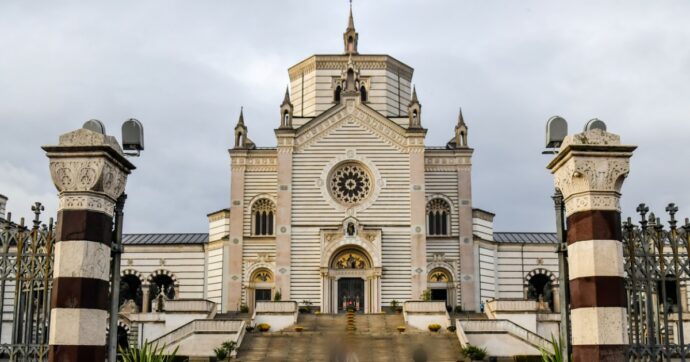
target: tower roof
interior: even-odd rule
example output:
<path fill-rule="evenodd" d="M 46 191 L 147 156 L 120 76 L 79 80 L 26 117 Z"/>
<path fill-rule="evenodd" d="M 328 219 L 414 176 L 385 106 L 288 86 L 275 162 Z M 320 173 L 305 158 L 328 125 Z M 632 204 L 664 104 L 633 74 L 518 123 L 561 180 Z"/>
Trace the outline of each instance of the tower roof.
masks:
<path fill-rule="evenodd" d="M 353 17 L 352 8 L 352 3 L 350 2 L 349 16 L 348 21 L 348 25 L 346 29 L 346 31 L 348 30 L 352 30 L 354 31 L 355 29 Z"/>
<path fill-rule="evenodd" d="M 243 127 L 245 126 L 244 123 L 243 111 L 243 107 L 241 107 L 241 110 L 237 124 L 235 128 Z"/>

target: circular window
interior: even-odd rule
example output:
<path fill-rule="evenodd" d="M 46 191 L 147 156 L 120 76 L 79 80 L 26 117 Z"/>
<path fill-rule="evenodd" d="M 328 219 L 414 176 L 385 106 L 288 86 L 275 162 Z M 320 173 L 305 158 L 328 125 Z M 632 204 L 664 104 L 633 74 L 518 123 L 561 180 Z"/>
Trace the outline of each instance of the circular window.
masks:
<path fill-rule="evenodd" d="M 369 172 L 359 163 L 349 162 L 337 166 L 331 173 L 329 180 L 329 188 L 333 197 L 340 202 L 349 206 L 358 204 L 368 197 L 371 193 L 373 186 Z"/>

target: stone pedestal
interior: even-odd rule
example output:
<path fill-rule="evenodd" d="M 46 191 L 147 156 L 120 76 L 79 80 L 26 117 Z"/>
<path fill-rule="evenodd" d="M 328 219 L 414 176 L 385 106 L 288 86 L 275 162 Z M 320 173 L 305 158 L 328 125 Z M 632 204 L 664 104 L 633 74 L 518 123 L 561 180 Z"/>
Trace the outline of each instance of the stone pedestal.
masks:
<path fill-rule="evenodd" d="M 80 129 L 60 136 L 58 146 L 43 146 L 50 161 L 51 177 L 59 193 L 52 296 L 51 301 L 51 316 L 49 336 L 49 361 L 103 361 L 106 357 L 106 334 L 109 303 L 109 281 L 114 208 L 116 199 L 124 192 L 127 176 L 134 167 L 124 156 L 115 138 L 85 129 Z"/>
<path fill-rule="evenodd" d="M 558 154 L 548 166 L 555 178 L 555 186 L 562 192 L 566 207 L 567 229 L 573 356 L 574 361 L 625 361 L 625 348 L 628 344 L 626 306 L 626 294 L 624 286 L 624 261 L 622 249 L 621 221 L 619 203 L 621 187 L 629 170 L 629 159 L 636 146 L 621 145 L 619 136 L 599 130 L 593 130 L 566 137 Z"/>

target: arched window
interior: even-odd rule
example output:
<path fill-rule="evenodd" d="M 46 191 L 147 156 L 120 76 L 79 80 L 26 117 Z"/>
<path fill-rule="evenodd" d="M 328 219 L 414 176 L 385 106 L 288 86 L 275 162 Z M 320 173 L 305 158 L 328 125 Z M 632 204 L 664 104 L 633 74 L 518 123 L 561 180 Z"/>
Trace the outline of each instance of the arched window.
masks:
<path fill-rule="evenodd" d="M 283 126 L 288 126 L 290 122 L 289 123 L 290 118 L 289 116 L 289 112 L 286 110 L 283 115 Z"/>
<path fill-rule="evenodd" d="M 334 92 L 334 97 L 333 97 L 335 102 L 340 102 L 340 98 L 341 92 L 342 89 L 340 85 L 337 85 Z"/>
<path fill-rule="evenodd" d="M 270 199 L 263 198 L 256 201 L 252 206 L 253 235 L 258 236 L 263 236 L 274 235 L 274 221 L 276 209 L 275 205 Z"/>
<path fill-rule="evenodd" d="M 445 200 L 438 198 L 430 200 L 427 204 L 427 234 L 431 236 L 441 236 L 450 234 L 449 226 L 450 212 L 450 206 Z"/>
<path fill-rule="evenodd" d="M 173 279 L 168 275 L 164 274 L 160 274 L 155 276 L 151 280 L 149 290 L 149 300 L 154 301 L 158 297 L 162 295 L 169 300 L 175 299 L 176 295 Z"/>
<path fill-rule="evenodd" d="M 364 85 L 363 84 L 360 88 L 360 97 L 362 102 L 366 102 L 367 100 L 367 93 L 366 89 Z"/>
<path fill-rule="evenodd" d="M 131 274 L 127 274 L 122 276 L 120 280 L 119 306 L 121 307 L 123 304 L 129 301 L 133 301 L 136 306 L 138 311 L 142 311 L 142 302 L 143 292 L 142 288 L 141 281 L 136 275 Z"/>

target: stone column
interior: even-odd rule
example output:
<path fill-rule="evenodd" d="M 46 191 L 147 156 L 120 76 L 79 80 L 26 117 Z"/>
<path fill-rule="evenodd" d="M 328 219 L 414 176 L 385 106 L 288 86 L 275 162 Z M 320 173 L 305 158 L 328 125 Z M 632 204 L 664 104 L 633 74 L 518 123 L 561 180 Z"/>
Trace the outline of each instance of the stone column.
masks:
<path fill-rule="evenodd" d="M 150 288 L 150 284 L 144 284 L 146 285 L 142 285 L 142 312 L 145 313 L 150 312 L 150 304 L 151 304 L 149 292 Z"/>
<path fill-rule="evenodd" d="M 629 171 L 629 160 L 636 146 L 621 145 L 619 136 L 599 130 L 593 130 L 566 137 L 558 154 L 548 166 L 554 175 L 556 187 L 562 192 L 566 207 L 570 294 L 573 355 L 574 361 L 624 361 L 628 338 L 627 334 L 626 295 L 624 284 L 624 264 L 619 201 L 622 184 Z"/>
<path fill-rule="evenodd" d="M 291 222 L 292 200 L 291 194 L 292 188 L 292 157 L 294 142 L 294 129 L 280 129 L 275 131 L 276 133 L 278 145 L 277 150 L 277 207 L 275 232 L 276 236 L 276 257 L 275 261 L 276 265 L 275 275 L 276 279 L 276 288 L 281 291 L 282 300 L 291 300 L 290 286 L 291 272 Z"/>
<path fill-rule="evenodd" d="M 49 339 L 49 361 L 104 361 L 106 357 L 106 330 L 109 313 L 109 281 L 114 207 L 116 199 L 123 193 L 127 176 L 135 167 L 125 157 L 115 138 L 85 129 L 79 129 L 60 136 L 58 146 L 43 146 L 49 159 L 51 176 L 59 194 L 51 308 Z"/>
<path fill-rule="evenodd" d="M 410 178 L 411 230 L 411 299 L 415 300 L 420 299 L 423 291 L 426 290 L 426 266 L 427 262 L 426 251 L 426 206 L 425 183 L 424 152 L 423 134 L 419 137 L 410 136 L 409 142 L 413 145 L 410 146 Z"/>
<path fill-rule="evenodd" d="M 229 311 L 239 311 L 241 303 L 243 276 L 242 272 L 243 260 L 243 228 L 244 208 L 250 205 L 244 205 L 244 184 L 247 155 L 247 151 L 243 149 L 235 149 L 230 150 L 231 160 L 231 196 L 230 219 L 230 231 L 228 240 L 224 241 L 223 250 L 223 276 L 222 299 L 222 310 L 226 312 Z"/>
<path fill-rule="evenodd" d="M 462 160 L 457 169 L 458 191 L 458 199 L 459 241 L 460 263 L 460 276 L 459 280 L 461 296 L 460 304 L 465 311 L 479 310 L 480 296 L 478 292 L 478 265 L 475 265 L 475 249 L 473 241 L 472 224 L 471 180 L 471 166 L 469 163 L 469 157 L 457 157 Z"/>

